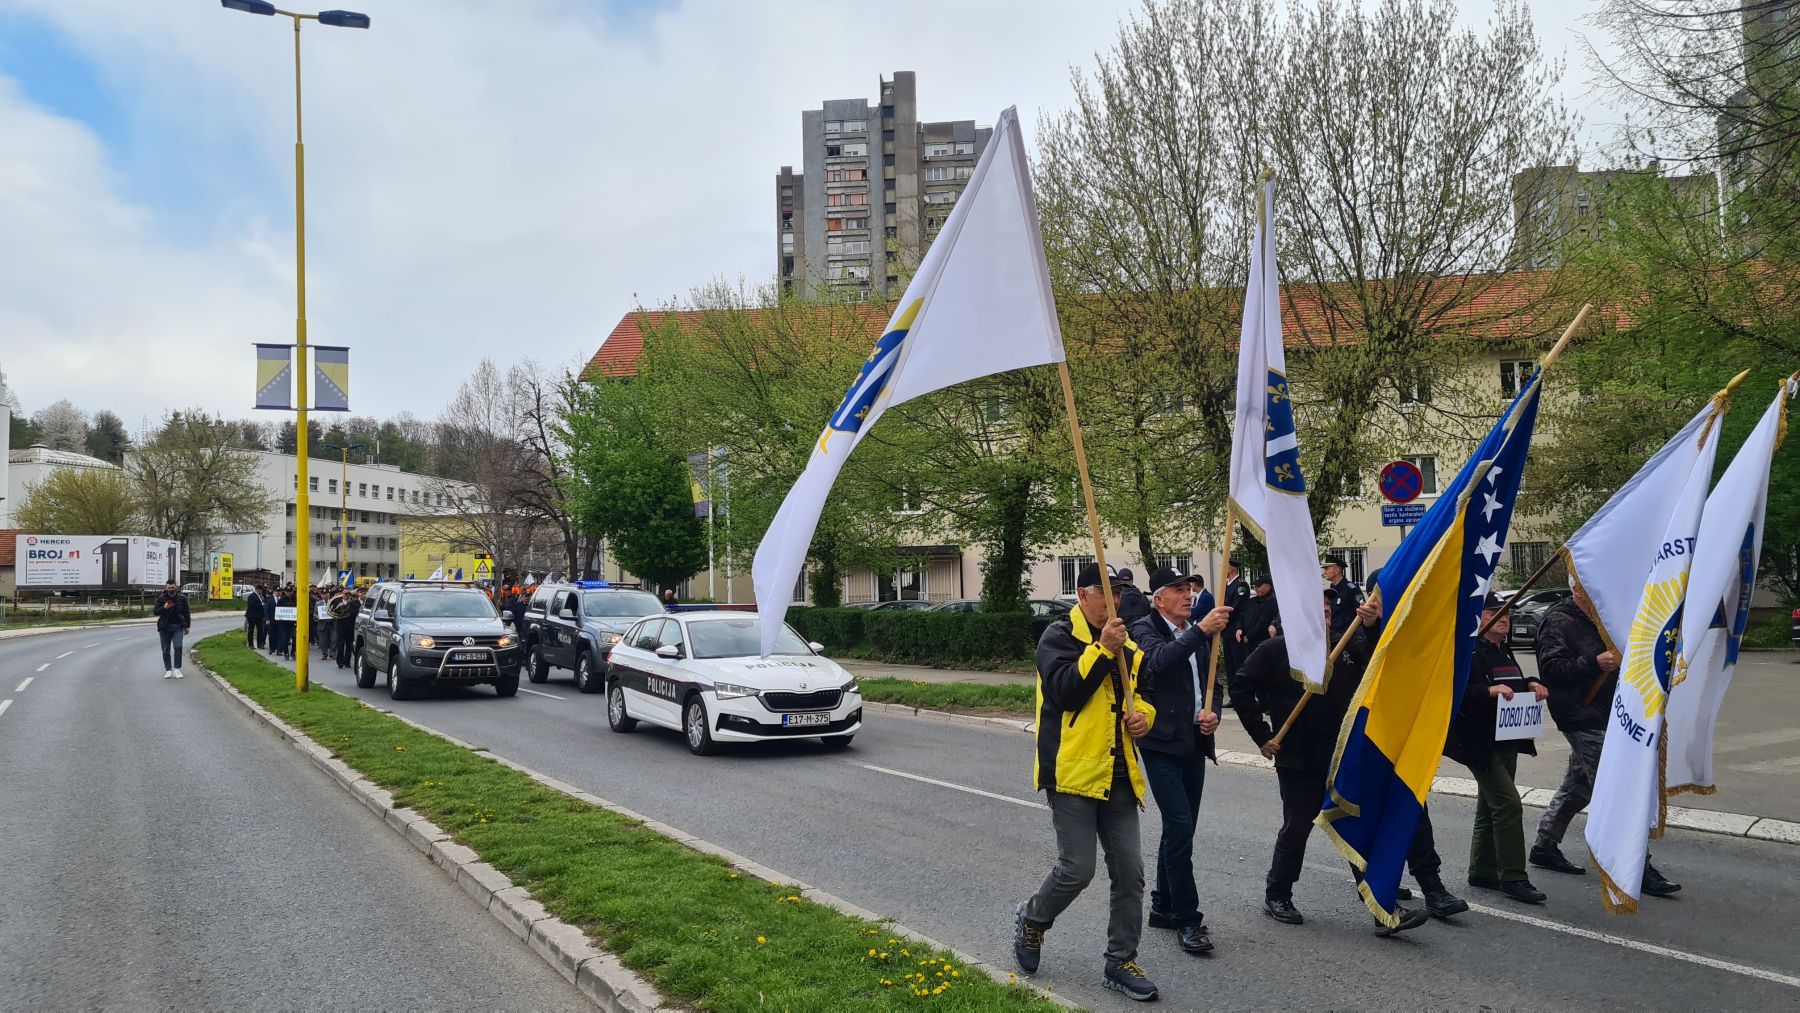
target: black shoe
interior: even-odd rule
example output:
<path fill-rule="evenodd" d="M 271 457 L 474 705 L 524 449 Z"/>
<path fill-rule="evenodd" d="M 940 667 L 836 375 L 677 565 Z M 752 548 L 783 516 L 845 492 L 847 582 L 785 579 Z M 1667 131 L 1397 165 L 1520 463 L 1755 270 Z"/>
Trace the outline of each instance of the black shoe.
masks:
<path fill-rule="evenodd" d="M 1147 919 L 1149 927 L 1163 929 L 1180 929 L 1181 925 L 1171 916 L 1152 910 Z"/>
<path fill-rule="evenodd" d="M 1666 897 L 1678 892 L 1682 889 L 1681 885 L 1668 880 L 1650 864 L 1646 863 L 1641 885 L 1641 892 L 1646 895 L 1658 897 Z"/>
<path fill-rule="evenodd" d="M 1396 913 L 1399 917 L 1399 922 L 1397 926 L 1389 927 L 1377 921 L 1377 935 L 1387 937 L 1422 926 L 1428 921 L 1430 917 L 1424 909 L 1410 909 L 1396 905 Z"/>
<path fill-rule="evenodd" d="M 1181 926 L 1178 931 L 1178 944 L 1184 952 L 1195 955 L 1210 953 L 1215 947 L 1210 938 L 1208 928 L 1203 924 Z"/>
<path fill-rule="evenodd" d="M 1155 985 L 1145 975 L 1142 969 L 1133 961 L 1114 963 L 1109 961 L 1105 967 L 1102 983 L 1103 987 L 1121 992 L 1130 999 L 1142 1002 L 1152 1001 L 1158 998 L 1159 994 Z"/>
<path fill-rule="evenodd" d="M 1026 904 L 1022 902 L 1016 907 L 1015 935 L 1013 945 L 1013 950 L 1016 962 L 1025 974 L 1034 976 L 1039 966 L 1044 932 L 1030 925 L 1025 916 Z"/>
<path fill-rule="evenodd" d="M 1547 898 L 1545 894 L 1540 891 L 1528 880 L 1507 881 L 1499 885 L 1500 892 L 1511 899 L 1530 904 L 1543 904 Z"/>
<path fill-rule="evenodd" d="M 1552 871 L 1574 875 L 1585 875 L 1585 869 L 1572 863 L 1553 845 L 1534 845 L 1529 854 L 1529 860 L 1532 865 Z"/>
<path fill-rule="evenodd" d="M 1279 922 L 1291 925 L 1299 925 L 1304 923 L 1304 917 L 1293 904 L 1291 899 L 1266 898 L 1263 907 L 1265 914 Z"/>
<path fill-rule="evenodd" d="M 1437 873 L 1417 877 L 1425 896 L 1425 907 L 1429 916 L 1441 919 L 1469 911 L 1469 906 L 1466 901 L 1449 892 Z"/>
<path fill-rule="evenodd" d="M 1501 890 L 1505 887 L 1502 881 L 1494 877 L 1485 877 L 1470 875 L 1467 880 L 1469 886 L 1478 888 L 1492 890 Z"/>

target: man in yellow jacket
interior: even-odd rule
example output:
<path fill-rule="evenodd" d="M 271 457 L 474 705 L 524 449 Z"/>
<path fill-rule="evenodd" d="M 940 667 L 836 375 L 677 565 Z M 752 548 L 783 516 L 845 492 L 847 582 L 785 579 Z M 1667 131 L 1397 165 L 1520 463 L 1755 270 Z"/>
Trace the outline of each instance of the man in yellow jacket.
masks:
<path fill-rule="evenodd" d="M 1143 923 L 1144 876 L 1138 817 L 1146 787 L 1132 742 L 1146 735 L 1156 715 L 1153 707 L 1137 698 L 1137 674 L 1143 659 L 1121 619 L 1108 619 L 1099 566 L 1089 563 L 1077 575 L 1077 606 L 1046 629 L 1037 647 L 1037 699 L 1035 789 L 1045 791 L 1059 848 L 1057 862 L 1035 895 L 1016 909 L 1014 954 L 1025 974 L 1037 972 L 1044 933 L 1092 880 L 1096 870 L 1096 844 L 1104 850 L 1111 887 L 1110 916 L 1102 984 L 1140 1002 L 1157 999 L 1158 991 L 1134 960 Z M 1121 585 L 1111 584 L 1116 605 Z"/>

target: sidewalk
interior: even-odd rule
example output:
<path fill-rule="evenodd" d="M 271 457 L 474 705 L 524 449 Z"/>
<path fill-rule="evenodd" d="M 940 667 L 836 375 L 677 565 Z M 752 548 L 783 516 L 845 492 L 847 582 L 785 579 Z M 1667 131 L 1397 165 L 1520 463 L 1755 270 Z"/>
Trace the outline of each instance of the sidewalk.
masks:
<path fill-rule="evenodd" d="M 1721 711 L 1715 739 L 1715 771 L 1719 792 L 1708 796 L 1689 794 L 1678 795 L 1672 804 L 1719 812 L 1746 813 L 1800 822 L 1800 651 L 1744 652 Z M 1033 685 L 1035 675 L 999 672 L 964 671 L 851 660 L 838 662 L 858 677 L 888 677 L 920 682 L 972 682 L 994 685 Z M 1517 778 L 1519 785 L 1553 789 L 1560 784 L 1570 751 L 1560 735 L 1551 734 L 1536 741 L 1539 756 L 1520 756 Z M 1217 740 L 1218 750 L 1255 754 L 1257 749 L 1233 714 L 1224 714 Z M 1468 769 L 1447 759 L 1439 765 L 1439 778 L 1468 779 Z M 1535 675 L 1535 657 L 1523 652 L 1518 655 L 1523 670 Z"/>

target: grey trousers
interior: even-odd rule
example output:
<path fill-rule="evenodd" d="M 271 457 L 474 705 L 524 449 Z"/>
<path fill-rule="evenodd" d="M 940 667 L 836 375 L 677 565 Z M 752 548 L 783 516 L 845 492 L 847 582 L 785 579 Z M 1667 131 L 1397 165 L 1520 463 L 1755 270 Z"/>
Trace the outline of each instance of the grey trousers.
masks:
<path fill-rule="evenodd" d="M 1539 822 L 1535 844 L 1539 847 L 1559 847 L 1573 817 L 1587 806 L 1590 801 L 1606 732 L 1599 730 L 1583 730 L 1562 733 L 1570 746 L 1570 755 L 1564 778 Z"/>
<path fill-rule="evenodd" d="M 1138 805 L 1128 781 L 1114 784 L 1110 800 L 1105 801 L 1050 791 L 1046 793 L 1057 841 L 1058 860 L 1035 895 L 1028 901 L 1024 917 L 1042 931 L 1050 929 L 1056 919 L 1092 881 L 1097 867 L 1096 844 L 1104 850 L 1111 887 L 1106 960 L 1111 964 L 1135 959 L 1143 924 L 1144 871 L 1140 841 Z"/>

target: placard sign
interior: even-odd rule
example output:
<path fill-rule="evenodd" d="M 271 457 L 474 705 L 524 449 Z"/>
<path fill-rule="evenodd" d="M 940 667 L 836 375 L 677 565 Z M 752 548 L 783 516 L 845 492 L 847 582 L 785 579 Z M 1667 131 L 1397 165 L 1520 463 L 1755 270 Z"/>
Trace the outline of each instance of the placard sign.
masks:
<path fill-rule="evenodd" d="M 297 621 L 297 607 L 293 606 L 278 606 L 275 610 L 275 621 L 285 621 L 292 622 Z"/>
<path fill-rule="evenodd" d="M 1497 712 L 1495 741 L 1529 740 L 1535 738 L 1543 732 L 1545 704 L 1528 691 L 1515 692 L 1512 700 L 1496 699 Z"/>

